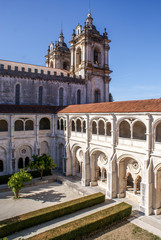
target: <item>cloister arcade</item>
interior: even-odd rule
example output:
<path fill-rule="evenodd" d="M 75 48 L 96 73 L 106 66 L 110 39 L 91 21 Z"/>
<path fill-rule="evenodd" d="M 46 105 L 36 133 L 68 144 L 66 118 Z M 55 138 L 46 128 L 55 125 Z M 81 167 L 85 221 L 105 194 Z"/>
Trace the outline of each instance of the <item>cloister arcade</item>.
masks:
<path fill-rule="evenodd" d="M 82 114 L 66 113 L 49 116 L 49 114 L 37 116 L 33 115 L 24 116 L 16 115 L 11 119 L 3 114 L 0 120 L 0 138 L 4 140 L 0 147 L 0 176 L 10 172 L 15 172 L 22 168 L 27 166 L 33 154 L 51 154 L 56 163 L 58 168 L 63 174 L 77 176 L 81 181 L 84 186 L 98 186 L 104 189 L 108 197 L 112 198 L 130 196 L 140 202 L 140 206 L 149 214 L 154 213 L 161 214 L 161 164 L 161 145 L 161 119 L 157 116 L 136 114 Z M 145 201 L 148 197 L 149 205 L 147 206 Z M 11 139 L 13 141 L 10 149 Z"/>
<path fill-rule="evenodd" d="M 118 172 L 119 182 L 118 190 L 119 194 L 119 197 L 125 197 L 126 195 L 126 191 L 128 191 L 134 194 L 136 194 L 140 195 L 141 191 L 141 180 L 142 178 L 141 165 L 138 161 L 134 159 L 129 157 L 126 157 L 119 160 L 118 168 L 119 168 Z"/>
<path fill-rule="evenodd" d="M 119 137 L 126 138 L 137 139 L 142 140 L 146 140 L 146 127 L 144 123 L 138 120 L 131 120 L 131 121 L 127 119 L 122 121 L 121 121 L 119 125 Z"/>

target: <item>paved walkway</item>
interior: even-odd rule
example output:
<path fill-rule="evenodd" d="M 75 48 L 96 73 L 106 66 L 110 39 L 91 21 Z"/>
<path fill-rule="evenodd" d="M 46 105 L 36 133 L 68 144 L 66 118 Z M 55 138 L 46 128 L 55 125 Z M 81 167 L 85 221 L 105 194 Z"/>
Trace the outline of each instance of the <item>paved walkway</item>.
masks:
<path fill-rule="evenodd" d="M 52 182 L 44 184 L 37 186 L 32 186 L 24 188 L 22 192 L 23 199 L 15 200 L 17 202 L 13 204 L 7 201 L 13 196 L 11 192 L 0 193 L 0 216 L 3 220 L 7 217 L 18 215 L 26 212 L 35 210 L 43 207 L 50 206 L 56 203 L 67 201 L 71 199 L 76 198 L 90 194 L 100 191 L 105 192 L 97 187 L 82 187 L 80 180 L 76 177 L 73 178 L 61 176 L 54 172 L 54 179 L 58 179 L 58 182 Z M 138 210 L 139 208 L 138 204 L 129 199 L 124 198 L 122 199 L 118 199 L 108 200 L 104 203 L 90 208 L 85 209 L 69 215 L 48 222 L 28 229 L 11 235 L 8 238 L 8 240 L 18 240 L 20 237 L 25 239 L 29 237 L 48 230 L 66 223 L 88 215 L 105 208 L 109 205 L 109 207 L 123 201 L 128 203 L 132 205 L 133 209 L 133 216 L 129 218 L 129 221 L 144 229 L 149 231 L 158 236 L 161 237 L 161 215 L 155 216 L 150 216 L 146 217 L 143 213 Z M 64 184 L 59 184 L 62 182 Z"/>

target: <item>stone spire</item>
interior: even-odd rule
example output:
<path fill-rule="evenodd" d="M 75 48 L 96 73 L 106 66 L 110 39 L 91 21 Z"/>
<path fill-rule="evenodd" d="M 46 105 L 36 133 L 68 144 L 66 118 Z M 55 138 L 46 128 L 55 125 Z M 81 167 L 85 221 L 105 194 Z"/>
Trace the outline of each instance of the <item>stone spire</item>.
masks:
<path fill-rule="evenodd" d="M 93 24 L 93 19 L 91 15 L 91 9 L 89 9 L 88 15 L 86 21 L 87 26 L 89 26 Z"/>
<path fill-rule="evenodd" d="M 64 42 L 64 38 L 62 29 L 61 27 L 61 32 L 59 38 L 59 42 L 65 43 Z"/>

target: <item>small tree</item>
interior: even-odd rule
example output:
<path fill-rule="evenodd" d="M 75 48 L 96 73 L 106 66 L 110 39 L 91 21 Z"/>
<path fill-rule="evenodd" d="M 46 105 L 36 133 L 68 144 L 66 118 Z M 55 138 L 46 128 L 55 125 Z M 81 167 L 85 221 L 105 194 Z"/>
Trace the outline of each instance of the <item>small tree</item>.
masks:
<path fill-rule="evenodd" d="M 43 171 L 48 169 L 52 169 L 56 167 L 56 164 L 53 163 L 53 160 L 51 156 L 44 154 L 40 156 L 36 155 L 34 155 L 32 156 L 33 160 L 34 161 L 31 161 L 30 165 L 30 169 L 37 169 L 37 171 L 39 171 L 41 176 L 41 180 L 43 176 Z"/>
<path fill-rule="evenodd" d="M 12 175 L 9 179 L 8 184 L 9 188 L 12 188 L 12 190 L 14 194 L 15 198 L 19 198 L 19 192 L 24 186 L 24 182 L 28 182 L 32 180 L 32 177 L 30 173 L 27 173 L 27 170 L 21 169 L 20 172 L 18 172 Z"/>

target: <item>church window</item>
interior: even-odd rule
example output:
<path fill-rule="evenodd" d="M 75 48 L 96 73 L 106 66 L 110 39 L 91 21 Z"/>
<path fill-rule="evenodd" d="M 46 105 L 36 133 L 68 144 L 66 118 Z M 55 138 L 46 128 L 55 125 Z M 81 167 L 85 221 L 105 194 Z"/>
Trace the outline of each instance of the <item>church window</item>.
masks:
<path fill-rule="evenodd" d="M 76 57 L 76 61 L 78 67 L 81 63 L 81 49 L 79 47 L 77 50 Z"/>
<path fill-rule="evenodd" d="M 8 131 L 8 124 L 6 120 L 0 120 L 0 132 L 4 132 Z"/>
<path fill-rule="evenodd" d="M 3 172 L 4 169 L 3 162 L 4 161 L 0 160 L 0 172 Z"/>
<path fill-rule="evenodd" d="M 18 168 L 21 169 L 23 168 L 23 158 L 19 158 L 18 163 Z"/>
<path fill-rule="evenodd" d="M 96 47 L 94 50 L 94 64 L 99 64 L 100 62 L 100 53 L 98 49 Z"/>
<path fill-rule="evenodd" d="M 16 120 L 15 125 L 15 131 L 23 131 L 24 129 L 24 124 L 22 120 Z"/>
<path fill-rule="evenodd" d="M 99 127 L 99 135 L 105 135 L 105 131 L 104 124 L 103 120 L 100 120 L 98 125 Z"/>
<path fill-rule="evenodd" d="M 101 99 L 101 97 L 100 90 L 98 88 L 96 91 L 95 89 L 94 97 L 94 101 L 95 103 L 99 103 Z"/>
<path fill-rule="evenodd" d="M 75 123 L 73 119 L 72 122 L 72 131 L 75 131 Z"/>
<path fill-rule="evenodd" d="M 64 89 L 63 88 L 59 88 L 59 106 L 63 106 L 63 99 L 64 101 L 63 97 L 64 98 L 63 94 L 64 96 Z"/>
<path fill-rule="evenodd" d="M 69 63 L 68 62 L 64 62 L 63 65 L 63 69 L 68 70 L 69 70 Z"/>
<path fill-rule="evenodd" d="M 27 120 L 25 123 L 25 130 L 27 131 L 35 129 L 34 128 L 34 126 L 32 125 L 34 125 L 32 120 Z"/>
<path fill-rule="evenodd" d="M 81 123 L 80 119 L 77 119 L 76 124 L 76 126 L 77 132 L 81 132 Z"/>
<path fill-rule="evenodd" d="M 86 133 L 86 121 L 83 121 L 83 133 Z"/>
<path fill-rule="evenodd" d="M 50 128 L 50 122 L 48 118 L 42 118 L 39 123 L 39 129 L 42 130 L 49 130 Z"/>
<path fill-rule="evenodd" d="M 41 85 L 39 88 L 39 105 L 42 105 L 43 99 L 43 87 Z"/>
<path fill-rule="evenodd" d="M 30 160 L 29 157 L 26 157 L 25 160 L 25 167 L 28 167 L 29 165 Z"/>
<path fill-rule="evenodd" d="M 62 118 L 60 122 L 61 124 L 61 129 L 62 131 L 64 127 L 63 120 Z"/>
<path fill-rule="evenodd" d="M 77 92 L 77 104 L 81 104 L 81 91 L 80 88 Z"/>
<path fill-rule="evenodd" d="M 106 125 L 106 134 L 107 136 L 111 136 L 111 123 L 109 121 Z"/>
<path fill-rule="evenodd" d="M 142 121 L 138 121 L 134 123 L 133 128 L 133 138 L 135 139 L 146 140 L 146 128 L 144 124 L 145 123 L 140 122 Z"/>
<path fill-rule="evenodd" d="M 57 129 L 60 130 L 60 127 L 59 120 L 57 120 Z"/>
<path fill-rule="evenodd" d="M 119 130 L 119 137 L 127 138 L 131 138 L 131 134 L 130 127 L 129 123 L 127 121 L 123 121 L 120 123 Z"/>
<path fill-rule="evenodd" d="M 156 130 L 156 140 L 157 142 L 161 142 L 161 122 L 157 125 Z"/>
<path fill-rule="evenodd" d="M 97 126 L 95 121 L 93 121 L 92 124 L 92 134 L 97 134 Z"/>
<path fill-rule="evenodd" d="M 17 84 L 15 90 L 15 104 L 19 105 L 20 103 L 20 86 L 21 85 Z"/>

